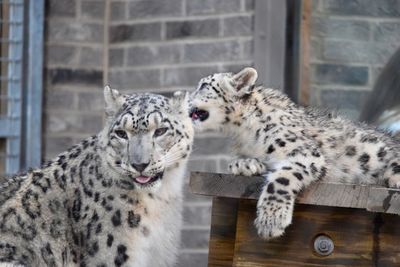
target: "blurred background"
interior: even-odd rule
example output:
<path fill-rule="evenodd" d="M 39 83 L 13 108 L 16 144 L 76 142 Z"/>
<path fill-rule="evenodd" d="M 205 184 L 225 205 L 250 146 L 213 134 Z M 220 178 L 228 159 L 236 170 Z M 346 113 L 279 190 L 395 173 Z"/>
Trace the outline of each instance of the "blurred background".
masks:
<path fill-rule="evenodd" d="M 361 120 L 398 130 L 398 105 L 400 101 L 400 0 L 144 0 L 0 0 L 0 175 L 11 174 L 51 158 L 87 136 L 97 133 L 103 126 L 103 85 L 108 84 L 125 92 L 153 92 L 168 95 L 177 90 L 193 90 L 201 77 L 217 72 L 235 72 L 246 66 L 254 66 L 258 69 L 260 80 L 265 86 L 279 88 L 300 104 L 335 109 L 352 120 Z M 210 199 L 191 195 L 186 188 L 184 215 L 185 220 L 179 266 L 206 267 L 211 204 Z M 210 133 L 197 135 L 189 170 L 224 172 L 229 161 L 229 139 Z"/>

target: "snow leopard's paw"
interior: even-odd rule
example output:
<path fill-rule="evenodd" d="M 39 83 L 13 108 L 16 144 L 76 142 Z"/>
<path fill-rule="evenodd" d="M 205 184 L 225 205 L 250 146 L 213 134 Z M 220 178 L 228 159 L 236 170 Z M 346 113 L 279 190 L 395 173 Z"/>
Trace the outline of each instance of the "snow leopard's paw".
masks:
<path fill-rule="evenodd" d="M 266 167 L 262 162 L 257 159 L 251 158 L 247 158 L 245 159 L 237 159 L 231 162 L 229 166 L 229 170 L 232 174 L 237 175 L 252 176 L 259 175 L 265 172 L 266 171 Z"/>

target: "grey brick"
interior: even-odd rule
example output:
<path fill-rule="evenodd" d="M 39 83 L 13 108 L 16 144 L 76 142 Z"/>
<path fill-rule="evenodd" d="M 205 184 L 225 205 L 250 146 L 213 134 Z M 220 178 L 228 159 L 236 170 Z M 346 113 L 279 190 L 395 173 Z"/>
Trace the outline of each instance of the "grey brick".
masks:
<path fill-rule="evenodd" d="M 71 41 L 82 42 L 92 42 L 103 43 L 103 26 L 98 24 L 90 23 L 86 23 L 75 21 L 51 21 L 47 23 L 48 28 L 48 32 L 47 36 L 48 40 L 53 41 L 67 42 Z"/>
<path fill-rule="evenodd" d="M 396 51 L 398 47 L 398 43 L 381 43 L 361 42 L 339 41 L 325 41 L 323 48 L 323 58 L 329 60 L 333 60 L 337 62 L 362 63 L 382 64 L 386 63 L 392 54 Z"/>
<path fill-rule="evenodd" d="M 372 0 L 328 0 L 323 3 L 324 7 L 324 11 L 332 14 L 353 16 L 358 15 L 364 16 L 389 17 L 400 17 L 400 0 L 378 0 L 380 1 Z"/>
<path fill-rule="evenodd" d="M 181 235 L 181 243 L 183 248 L 190 249 L 207 249 L 208 247 L 210 231 L 208 230 L 182 230 Z"/>
<path fill-rule="evenodd" d="M 48 83 L 53 84 L 78 84 L 87 85 L 102 86 L 103 82 L 103 75 L 102 71 L 98 70 L 74 69 L 58 68 L 50 69 L 46 71 Z"/>
<path fill-rule="evenodd" d="M 311 32 L 313 36 L 320 36 L 324 37 L 344 39 L 359 40 L 369 40 L 370 33 L 371 29 L 369 22 L 365 21 L 359 21 L 349 20 L 337 19 L 326 17 L 315 17 L 315 15 L 312 19 Z"/>
<path fill-rule="evenodd" d="M 196 205 L 194 206 L 190 205 L 192 206 L 185 206 L 184 208 L 183 217 L 184 225 L 188 225 L 195 226 L 193 225 L 200 226 L 209 226 L 211 221 L 211 207 L 209 206 L 200 206 Z"/>
<path fill-rule="evenodd" d="M 127 65 L 132 66 L 141 66 L 159 64 L 172 64 L 180 62 L 180 53 L 181 49 L 182 49 L 180 45 L 162 45 L 160 46 L 148 46 L 132 47 L 127 50 Z"/>
<path fill-rule="evenodd" d="M 230 159 L 221 159 L 219 160 L 219 164 L 217 173 L 229 173 L 228 167 L 231 162 L 234 159 L 232 158 Z"/>
<path fill-rule="evenodd" d="M 242 42 L 243 48 L 243 59 L 246 60 L 250 60 L 254 61 L 254 44 L 253 40 L 249 40 L 251 41 L 244 41 Z"/>
<path fill-rule="evenodd" d="M 161 23 L 142 23 L 140 24 L 127 24 L 112 26 L 110 28 L 110 32 L 109 34 L 111 43 L 129 42 L 136 41 L 148 41 L 161 40 Z"/>
<path fill-rule="evenodd" d="M 72 65 L 76 63 L 78 59 L 78 51 L 77 47 L 70 46 L 52 45 L 47 45 L 46 48 L 47 53 L 46 58 L 46 63 L 49 64 L 55 64 Z"/>
<path fill-rule="evenodd" d="M 103 49 L 101 48 L 97 48 L 83 47 L 81 51 L 79 65 L 82 67 L 90 67 L 94 69 L 102 69 L 103 67 Z"/>
<path fill-rule="evenodd" d="M 253 34 L 253 16 L 247 15 L 243 15 L 245 16 L 240 16 L 225 18 L 223 21 L 224 28 L 223 29 L 223 36 L 249 36 Z"/>
<path fill-rule="evenodd" d="M 205 253 L 182 253 L 179 255 L 177 267 L 189 267 L 187 266 L 194 267 L 207 267 L 208 257 L 209 256 Z"/>
<path fill-rule="evenodd" d="M 361 66 L 349 66 L 333 64 L 314 64 L 312 67 L 313 70 L 312 75 L 313 73 L 312 80 L 315 82 L 321 84 L 338 84 L 359 86 L 360 85 L 366 85 L 368 81 L 368 68 Z"/>
<path fill-rule="evenodd" d="M 245 0 L 245 10 L 248 11 L 253 11 L 255 7 L 255 1 L 253 0 Z M 312 1 L 314 2 L 316 0 Z"/>
<path fill-rule="evenodd" d="M 133 18 L 133 19 L 146 17 L 169 16 L 178 16 L 182 15 L 182 0 L 163 0 L 162 3 L 158 0 L 139 0 L 135 1 L 129 1 L 129 18 Z"/>
<path fill-rule="evenodd" d="M 74 17 L 76 12 L 76 0 L 48 0 L 45 2 L 46 8 L 45 6 L 46 14 L 47 16 L 62 17 Z"/>
<path fill-rule="evenodd" d="M 148 69 L 146 70 L 135 70 L 117 71 L 113 71 L 109 74 L 110 86 L 117 88 L 128 88 L 132 89 L 145 88 L 160 88 L 160 69 Z"/>
<path fill-rule="evenodd" d="M 320 100 L 320 93 L 321 89 L 320 88 L 315 86 L 311 86 L 310 90 L 309 105 L 312 106 L 320 106 L 321 101 Z"/>
<path fill-rule="evenodd" d="M 316 36 L 311 36 L 310 41 L 310 59 L 313 60 L 317 60 L 322 58 L 322 38 L 314 37 Z"/>
<path fill-rule="evenodd" d="M 237 60 L 241 58 L 240 45 L 238 41 L 226 41 L 222 42 L 214 43 L 216 42 L 193 44 L 189 44 L 185 45 L 184 51 L 184 62 L 205 62 L 226 61 Z"/>
<path fill-rule="evenodd" d="M 87 111 L 102 112 L 98 114 L 101 114 L 104 110 L 104 100 L 103 95 L 101 91 L 96 91 L 98 92 L 80 92 L 78 95 L 78 109 L 82 111 Z"/>
<path fill-rule="evenodd" d="M 166 86 L 195 86 L 201 78 L 214 73 L 218 71 L 218 66 L 214 65 L 203 67 L 197 67 L 175 68 L 169 68 L 165 69 L 163 85 Z"/>
<path fill-rule="evenodd" d="M 382 22 L 377 25 L 374 31 L 374 40 L 382 42 L 395 42 L 397 45 L 400 40 L 400 23 L 398 22 Z"/>
<path fill-rule="evenodd" d="M 185 203 L 193 202 L 197 202 L 197 203 L 201 202 L 203 203 L 207 203 L 211 204 L 212 197 L 211 199 L 211 197 L 194 194 L 191 192 L 189 187 L 188 184 L 185 184 L 184 189 L 184 199 Z"/>
<path fill-rule="evenodd" d="M 179 21 L 173 22 L 166 22 L 166 39 L 175 39 L 192 37 L 214 37 L 218 36 L 219 32 L 219 19 L 208 19 L 206 20 Z"/>
<path fill-rule="evenodd" d="M 245 64 L 238 64 L 235 63 L 231 64 L 225 64 L 221 65 L 220 69 L 218 70 L 221 72 L 227 72 L 236 73 L 240 71 L 246 67 L 251 67 L 251 65 Z"/>
<path fill-rule="evenodd" d="M 205 159 L 190 159 L 188 165 L 187 169 L 190 171 L 213 172 L 216 172 L 217 170 L 217 160 L 213 159 L 209 159 L 203 158 Z M 195 147 L 194 150 L 196 150 Z"/>
<path fill-rule="evenodd" d="M 311 8 L 313 12 L 315 12 L 320 11 L 321 1 L 322 0 L 314 0 L 312 1 L 311 2 L 312 6 Z"/>
<path fill-rule="evenodd" d="M 383 65 L 382 67 L 373 67 L 371 71 L 372 79 L 372 80 L 374 84 L 380 75 L 383 69 Z"/>
<path fill-rule="evenodd" d="M 363 106 L 369 94 L 369 91 L 345 90 L 325 89 L 327 90 L 321 90 L 321 105 L 325 107 L 333 109 L 346 110 L 360 110 Z"/>
<path fill-rule="evenodd" d="M 46 90 L 45 97 L 45 105 L 46 109 L 53 109 L 51 110 L 58 109 L 68 109 L 73 108 L 74 102 L 74 94 L 73 92 L 69 92 L 54 90 Z"/>
<path fill-rule="evenodd" d="M 119 67 L 123 66 L 124 62 L 124 49 L 122 48 L 111 48 L 113 49 L 109 49 L 109 66 L 112 67 Z"/>
<path fill-rule="evenodd" d="M 119 21 L 127 19 L 127 6 L 126 2 L 112 2 L 110 6 L 110 17 L 111 21 Z"/>
<path fill-rule="evenodd" d="M 51 137 L 47 136 L 43 139 L 47 142 L 44 143 L 44 159 L 49 160 L 58 154 L 66 150 L 71 147 L 75 144 L 73 138 L 69 137 Z"/>
<path fill-rule="evenodd" d="M 101 0 L 98 1 L 92 1 L 82 2 L 81 10 L 83 19 L 84 18 L 94 19 L 98 19 L 102 20 L 104 19 L 105 5 L 105 1 Z"/>
<path fill-rule="evenodd" d="M 100 131 L 102 127 L 103 123 L 102 114 L 96 115 L 90 115 L 84 114 L 76 115 L 78 114 L 55 113 L 54 112 L 47 115 L 46 124 L 46 128 L 48 129 L 48 133 L 77 133 L 94 134 Z"/>
<path fill-rule="evenodd" d="M 239 12 L 241 8 L 240 0 L 204 0 L 200 1 L 196 0 L 187 0 L 187 5 L 186 3 L 187 8 L 186 12 L 190 15 L 203 14 L 211 14 L 226 13 Z"/>
<path fill-rule="evenodd" d="M 206 138 L 195 138 L 193 145 L 194 155 L 209 155 L 228 154 L 231 150 L 232 145 L 231 140 L 225 137 L 210 137 Z"/>

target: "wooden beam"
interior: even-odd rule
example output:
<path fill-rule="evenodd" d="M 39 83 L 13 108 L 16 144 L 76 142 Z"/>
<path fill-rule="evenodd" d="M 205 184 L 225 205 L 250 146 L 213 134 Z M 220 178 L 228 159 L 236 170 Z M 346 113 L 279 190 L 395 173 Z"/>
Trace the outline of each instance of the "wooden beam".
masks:
<path fill-rule="evenodd" d="M 297 203 L 322 206 L 326 206 L 367 209 L 369 211 L 374 211 L 387 213 L 400 214 L 400 189 L 387 188 L 376 186 L 345 184 L 319 182 L 311 185 L 298 197 Z M 254 177 L 237 176 L 226 174 L 192 172 L 190 180 L 190 188 L 193 193 L 202 195 L 248 199 L 258 199 L 266 178 L 256 176 Z"/>
<path fill-rule="evenodd" d="M 211 230 L 210 234 L 208 267 L 231 267 L 233 264 L 234 252 L 236 236 L 237 210 L 239 205 L 239 199 L 219 198 L 217 197 L 213 199 L 212 209 Z"/>

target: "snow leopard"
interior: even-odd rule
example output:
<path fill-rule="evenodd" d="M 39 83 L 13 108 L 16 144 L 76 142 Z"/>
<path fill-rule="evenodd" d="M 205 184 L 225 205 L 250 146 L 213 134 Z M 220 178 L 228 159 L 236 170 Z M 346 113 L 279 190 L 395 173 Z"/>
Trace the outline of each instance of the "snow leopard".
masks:
<path fill-rule="evenodd" d="M 358 184 L 377 184 L 400 188 L 400 145 L 386 133 L 360 123 L 354 123 L 331 112 L 321 112 L 312 108 L 305 108 L 296 104 L 280 91 L 262 86 L 256 85 L 257 71 L 253 68 L 245 68 L 237 73 L 217 73 L 201 79 L 196 90 L 191 95 L 191 109 L 190 114 L 196 130 L 213 130 L 232 136 L 234 143 L 233 147 L 237 157 L 229 166 L 230 172 L 236 175 L 261 175 L 267 178 L 257 203 L 257 215 L 254 223 L 260 236 L 266 240 L 283 235 L 286 227 L 291 224 L 295 200 L 300 191 L 316 181 L 325 181 Z"/>
<path fill-rule="evenodd" d="M 98 134 L 84 140 L 41 167 L 13 177 L 0 186 L 0 266 L 30 266 L 34 267 L 53 266 L 86 266 L 101 267 L 110 266 L 151 267 L 160 266 L 165 267 L 174 266 L 180 239 L 183 182 L 187 159 L 191 151 L 193 136 L 193 128 L 188 113 L 188 97 L 183 94 L 170 98 L 154 94 L 134 94 L 124 95 L 107 86 L 104 90 L 106 109 L 106 120 L 104 129 Z"/>

